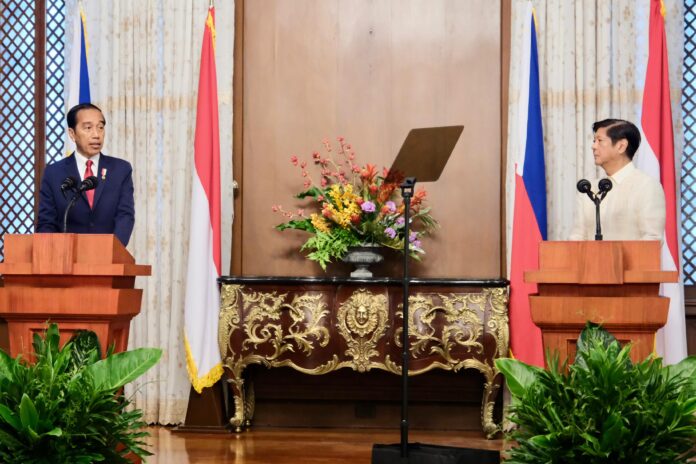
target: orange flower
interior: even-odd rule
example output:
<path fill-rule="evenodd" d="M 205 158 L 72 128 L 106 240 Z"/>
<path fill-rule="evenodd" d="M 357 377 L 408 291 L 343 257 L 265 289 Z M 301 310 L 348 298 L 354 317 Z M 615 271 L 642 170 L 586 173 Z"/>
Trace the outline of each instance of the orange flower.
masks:
<path fill-rule="evenodd" d="M 405 180 L 405 175 L 400 171 L 396 170 L 392 171 L 384 167 L 383 171 L 384 183 L 395 184 L 395 187 L 399 185 Z"/>
<path fill-rule="evenodd" d="M 396 188 L 396 184 L 389 184 L 385 183 L 380 186 L 379 190 L 379 194 L 377 195 L 377 199 L 379 203 L 384 203 L 390 199 L 393 193 Z"/>
<path fill-rule="evenodd" d="M 372 183 L 377 173 L 375 165 L 368 163 L 361 171 L 360 176 L 364 183 Z"/>
<path fill-rule="evenodd" d="M 423 201 L 427 195 L 427 192 L 423 189 L 419 189 L 421 190 L 416 191 L 411 201 L 411 207 L 414 208 L 418 207 Z"/>

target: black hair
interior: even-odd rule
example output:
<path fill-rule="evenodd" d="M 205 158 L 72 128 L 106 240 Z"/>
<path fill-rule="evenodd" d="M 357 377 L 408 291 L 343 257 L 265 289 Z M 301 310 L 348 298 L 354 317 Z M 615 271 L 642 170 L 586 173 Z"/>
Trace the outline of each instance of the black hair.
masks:
<path fill-rule="evenodd" d="M 95 105 L 88 103 L 81 103 L 74 106 L 68 111 L 66 118 L 67 123 L 68 127 L 74 130 L 76 128 L 77 120 L 77 115 L 79 111 L 87 109 L 93 109 L 97 110 L 101 113 L 103 119 L 103 113 L 101 109 Z"/>
<path fill-rule="evenodd" d="M 629 159 L 632 160 L 641 143 L 641 137 L 639 129 L 632 123 L 628 121 L 619 119 L 607 119 L 595 122 L 592 126 L 593 133 L 596 133 L 599 128 L 607 128 L 606 132 L 608 137 L 612 140 L 612 145 L 623 139 L 626 139 L 628 143 L 626 153 Z"/>

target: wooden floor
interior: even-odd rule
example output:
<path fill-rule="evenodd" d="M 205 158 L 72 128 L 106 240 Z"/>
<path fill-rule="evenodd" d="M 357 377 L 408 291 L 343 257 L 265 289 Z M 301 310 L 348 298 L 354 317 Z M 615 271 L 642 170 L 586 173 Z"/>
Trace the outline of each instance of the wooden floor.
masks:
<path fill-rule="evenodd" d="M 260 464 L 274 463 L 303 464 L 319 463 L 346 464 L 370 463 L 372 446 L 376 443 L 389 444 L 399 442 L 399 430 L 349 429 L 281 429 L 277 428 L 255 429 L 239 434 L 222 435 L 218 434 L 175 433 L 165 427 L 150 427 L 150 451 L 156 454 L 146 461 L 159 464 L 210 463 Z M 411 430 L 408 441 L 459 447 L 492 450 L 502 450 L 504 443 L 502 439 L 488 440 L 479 432 L 423 431 Z"/>

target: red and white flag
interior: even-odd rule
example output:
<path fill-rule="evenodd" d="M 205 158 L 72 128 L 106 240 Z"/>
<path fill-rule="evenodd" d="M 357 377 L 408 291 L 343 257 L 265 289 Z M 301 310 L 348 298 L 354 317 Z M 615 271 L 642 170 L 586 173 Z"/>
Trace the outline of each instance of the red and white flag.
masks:
<path fill-rule="evenodd" d="M 665 30 L 665 10 L 662 0 L 651 0 L 650 6 L 648 58 L 642 106 L 641 127 L 644 139 L 635 158 L 635 164 L 645 172 L 660 180 L 665 193 L 666 207 L 666 224 L 661 256 L 663 270 L 678 270 L 680 277 L 678 283 L 662 284 L 661 294 L 670 298 L 670 306 L 668 320 L 664 328 L 658 332 L 655 345 L 658 355 L 662 356 L 666 364 L 677 363 L 687 356 L 683 280 L 681 272 L 680 233 L 680 209 L 674 147 L 674 138 L 671 107 L 667 46 Z"/>
<path fill-rule="evenodd" d="M 210 6 L 206 20 L 202 46 L 194 147 L 194 165 L 191 198 L 190 232 L 187 281 L 186 285 L 184 338 L 188 373 L 193 387 L 199 393 L 220 379 L 223 370 L 217 341 L 219 308 L 220 300 L 217 278 L 221 275 L 221 208 L 219 127 L 215 51 L 215 34 L 214 7 Z"/>

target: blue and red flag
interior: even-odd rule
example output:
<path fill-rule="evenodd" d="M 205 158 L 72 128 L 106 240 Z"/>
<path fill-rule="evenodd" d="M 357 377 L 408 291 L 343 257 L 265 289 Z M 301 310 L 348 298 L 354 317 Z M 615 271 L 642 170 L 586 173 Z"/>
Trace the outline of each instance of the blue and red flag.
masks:
<path fill-rule="evenodd" d="M 518 129 L 511 143 L 517 144 L 514 175 L 515 185 L 511 241 L 510 280 L 510 304 L 509 308 L 510 328 L 510 339 L 512 356 L 524 362 L 544 367 L 544 359 L 541 334 L 540 329 L 531 321 L 529 295 L 537 292 L 536 284 L 524 283 L 524 271 L 538 269 L 538 244 L 547 237 L 546 188 L 543 138 L 535 16 L 530 2 L 525 16 L 524 39 L 521 52 L 518 56 L 520 76 L 520 96 L 516 113 L 518 118 L 515 125 Z"/>
<path fill-rule="evenodd" d="M 67 94 L 66 99 L 66 111 L 78 104 L 85 103 L 91 103 L 90 84 L 88 65 L 88 43 L 86 29 L 86 17 L 80 1 L 75 12 L 71 49 L 70 66 L 67 72 L 66 81 Z M 65 153 L 70 155 L 75 149 L 75 144 L 66 133 L 65 148 Z"/>

